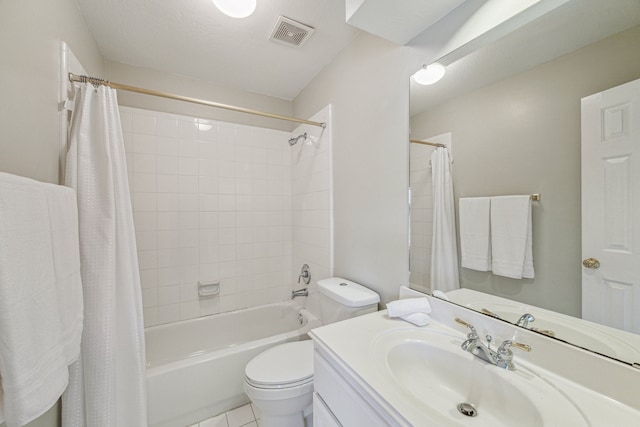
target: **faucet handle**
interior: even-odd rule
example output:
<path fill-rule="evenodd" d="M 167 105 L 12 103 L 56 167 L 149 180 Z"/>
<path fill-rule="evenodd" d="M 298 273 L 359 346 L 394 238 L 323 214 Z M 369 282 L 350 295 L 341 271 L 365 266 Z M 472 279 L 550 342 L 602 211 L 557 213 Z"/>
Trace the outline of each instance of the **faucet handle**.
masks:
<path fill-rule="evenodd" d="M 310 272 L 310 268 L 308 264 L 303 264 L 300 275 L 298 277 L 298 283 L 300 283 L 302 278 L 303 279 L 305 284 L 309 284 L 310 282 L 311 277 Z"/>
<path fill-rule="evenodd" d="M 477 331 L 473 325 L 459 318 L 455 318 L 456 322 L 469 328 L 470 332 L 468 336 L 468 338 L 473 339 L 477 339 L 478 337 Z"/>
<path fill-rule="evenodd" d="M 516 342 L 509 340 L 505 340 L 500 346 L 498 350 L 498 353 L 503 353 L 508 352 L 511 347 L 516 348 L 523 351 L 530 352 L 532 349 L 532 347 L 526 344 Z"/>

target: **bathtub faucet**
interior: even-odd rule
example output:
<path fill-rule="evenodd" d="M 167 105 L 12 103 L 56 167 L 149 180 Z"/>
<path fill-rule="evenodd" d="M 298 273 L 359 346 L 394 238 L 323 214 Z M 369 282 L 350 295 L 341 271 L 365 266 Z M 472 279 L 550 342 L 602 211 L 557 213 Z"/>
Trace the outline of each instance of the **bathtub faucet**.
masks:
<path fill-rule="evenodd" d="M 298 279 L 298 283 L 300 283 L 302 279 L 303 280 L 305 284 L 309 284 L 311 279 L 311 277 L 310 268 L 308 264 L 303 264 L 300 275 L 299 275 Z"/>
<path fill-rule="evenodd" d="M 305 297 L 309 295 L 308 290 L 308 288 L 304 288 L 296 291 L 292 291 L 292 295 L 291 298 L 292 300 L 300 296 L 305 296 Z"/>

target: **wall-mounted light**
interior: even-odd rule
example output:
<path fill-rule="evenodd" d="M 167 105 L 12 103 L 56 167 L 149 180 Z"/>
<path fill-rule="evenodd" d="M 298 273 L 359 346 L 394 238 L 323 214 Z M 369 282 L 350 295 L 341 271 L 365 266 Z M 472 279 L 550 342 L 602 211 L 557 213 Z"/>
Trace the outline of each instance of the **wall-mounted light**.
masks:
<path fill-rule="evenodd" d="M 433 63 L 427 66 L 425 65 L 418 71 L 413 75 L 414 80 L 419 84 L 424 85 L 430 85 L 435 83 L 441 79 L 444 76 L 446 71 L 444 66 L 438 63 Z"/>
<path fill-rule="evenodd" d="M 223 13 L 231 17 L 236 18 L 244 18 L 249 16 L 255 11 L 256 7 L 256 0 L 212 0 L 215 6 Z"/>

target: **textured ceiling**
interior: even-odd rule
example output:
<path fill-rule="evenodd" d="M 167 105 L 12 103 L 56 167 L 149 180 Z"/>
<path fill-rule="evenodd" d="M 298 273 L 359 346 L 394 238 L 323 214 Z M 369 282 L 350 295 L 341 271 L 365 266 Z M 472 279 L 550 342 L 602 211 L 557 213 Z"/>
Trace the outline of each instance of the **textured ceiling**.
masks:
<path fill-rule="evenodd" d="M 259 0 L 256 12 L 246 19 L 236 19 L 225 16 L 215 8 L 211 0 L 76 0 L 79 7 L 103 55 L 109 60 L 186 76 L 224 86 L 242 89 L 289 100 L 294 98 L 313 78 L 325 66 L 357 35 L 358 30 L 345 23 L 344 0 Z M 268 40 L 275 22 L 280 14 L 313 27 L 317 30 L 303 47 L 297 48 L 281 45 Z"/>

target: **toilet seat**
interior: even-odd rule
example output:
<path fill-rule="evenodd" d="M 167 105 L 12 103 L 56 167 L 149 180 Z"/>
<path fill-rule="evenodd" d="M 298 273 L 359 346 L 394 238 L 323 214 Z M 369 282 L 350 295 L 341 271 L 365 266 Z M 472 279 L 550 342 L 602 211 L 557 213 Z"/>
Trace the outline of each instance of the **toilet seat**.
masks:
<path fill-rule="evenodd" d="M 313 382 L 313 343 L 309 340 L 305 340 L 278 345 L 267 350 L 255 357 L 246 365 L 245 372 L 246 382 L 253 387 L 263 389 L 275 389 L 292 388 L 308 384 Z"/>

